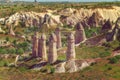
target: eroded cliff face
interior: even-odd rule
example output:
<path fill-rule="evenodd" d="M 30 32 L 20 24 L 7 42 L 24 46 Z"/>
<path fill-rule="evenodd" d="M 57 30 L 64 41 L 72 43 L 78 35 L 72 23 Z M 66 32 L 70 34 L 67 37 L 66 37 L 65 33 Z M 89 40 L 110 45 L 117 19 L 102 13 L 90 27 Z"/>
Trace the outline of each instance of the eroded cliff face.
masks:
<path fill-rule="evenodd" d="M 60 18 L 60 16 L 58 15 L 53 15 L 50 13 L 43 13 L 29 12 L 18 12 L 14 14 L 9 17 L 3 18 L 0 19 L 1 24 L 5 24 L 5 25 L 9 24 L 10 25 L 14 24 L 14 26 L 18 26 L 21 22 L 22 26 L 23 27 L 40 27 L 45 24 L 48 24 L 50 26 L 55 26 L 59 24 L 61 25 Z"/>
<path fill-rule="evenodd" d="M 112 22 L 115 22 L 120 15 L 120 7 L 116 7 L 114 6 L 110 9 L 103 8 L 89 9 L 84 9 L 82 8 L 78 10 L 73 9 L 65 10 L 67 11 L 64 10 L 59 13 L 61 14 L 65 17 L 62 18 L 62 21 L 67 23 L 69 25 L 73 25 L 73 27 L 76 23 L 81 22 L 84 27 L 89 27 L 87 26 L 92 27 L 97 27 L 103 25 L 108 19 Z M 66 16 L 67 13 L 70 13 L 69 16 Z M 70 12 L 65 12 L 68 11 Z"/>
<path fill-rule="evenodd" d="M 49 24 L 50 26 L 59 25 L 65 24 L 73 26 L 77 24 L 80 21 L 84 28 L 85 27 L 97 27 L 103 25 L 108 19 L 112 22 L 115 22 L 120 15 L 120 7 L 113 6 L 112 8 L 108 9 L 104 8 L 88 9 L 82 9 L 84 8 L 78 9 L 69 8 L 59 11 L 48 11 L 44 13 L 30 12 L 18 12 L 14 14 L 9 17 L 5 18 L 1 18 L 0 21 L 1 22 L 6 24 L 10 23 L 8 24 L 13 24 L 13 22 L 15 27 L 16 25 L 17 27 L 18 23 L 22 22 L 23 26 L 36 26 L 40 27 L 41 26 L 45 23 Z M 55 13 L 57 14 L 54 14 Z"/>
<path fill-rule="evenodd" d="M 13 33 L 15 31 L 10 27 L 16 27 L 20 26 L 25 27 L 37 27 L 41 29 L 42 28 L 48 28 L 46 29 L 54 28 L 65 25 L 73 26 L 73 28 L 76 24 L 80 23 L 83 28 L 87 28 L 90 29 L 92 27 L 101 27 L 103 32 L 110 28 L 110 29 L 114 29 L 114 26 L 113 25 L 116 21 L 119 16 L 120 18 L 120 7 L 112 6 L 114 7 L 108 8 L 101 8 L 89 9 L 85 9 L 81 8 L 79 9 L 67 8 L 63 10 L 58 11 L 56 10 L 53 11 L 49 10 L 46 12 L 42 13 L 32 12 L 33 11 L 29 12 L 18 12 L 8 17 L 4 18 L 0 18 L 0 24 L 1 24 L 5 25 L 9 30 L 10 28 Z M 107 31 L 111 31 L 109 30 L 107 30 Z"/>

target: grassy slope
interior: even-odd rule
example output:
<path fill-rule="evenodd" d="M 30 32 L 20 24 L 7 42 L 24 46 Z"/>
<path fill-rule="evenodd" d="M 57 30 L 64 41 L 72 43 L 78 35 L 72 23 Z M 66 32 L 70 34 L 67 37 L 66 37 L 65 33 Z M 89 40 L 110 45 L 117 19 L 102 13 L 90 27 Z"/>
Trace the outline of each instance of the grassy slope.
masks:
<path fill-rule="evenodd" d="M 120 76 L 120 67 L 119 69 L 120 63 L 112 64 L 108 63 L 108 60 L 104 59 L 100 61 L 97 61 L 99 62 L 95 64 L 89 67 L 88 67 L 81 71 L 75 73 L 71 73 L 70 75 L 70 73 L 56 74 L 52 73 L 54 74 L 45 74 L 38 71 L 33 71 L 22 68 L 10 68 L 0 67 L 0 80 L 22 80 L 20 79 L 25 80 L 97 80 L 95 79 L 100 80 L 119 80 Z"/>

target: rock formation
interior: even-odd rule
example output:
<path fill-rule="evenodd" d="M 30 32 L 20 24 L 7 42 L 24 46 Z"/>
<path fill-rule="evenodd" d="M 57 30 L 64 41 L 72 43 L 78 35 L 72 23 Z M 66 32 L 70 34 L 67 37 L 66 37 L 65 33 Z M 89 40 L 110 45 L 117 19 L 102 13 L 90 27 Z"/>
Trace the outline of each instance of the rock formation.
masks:
<path fill-rule="evenodd" d="M 116 32 L 116 36 L 117 40 L 119 40 L 120 42 L 120 17 L 119 17 L 116 22 L 115 25 L 116 30 L 117 28 Z"/>
<path fill-rule="evenodd" d="M 116 21 L 114 27 L 113 25 L 112 29 L 109 30 L 106 34 L 106 41 L 107 41 L 120 40 L 120 16 Z"/>
<path fill-rule="evenodd" d="M 38 57 L 38 33 L 36 31 L 35 33 L 32 37 L 32 56 L 34 57 Z"/>
<path fill-rule="evenodd" d="M 42 60 L 47 60 L 47 56 L 46 49 L 47 51 L 46 46 L 46 35 L 44 34 L 43 33 L 39 39 L 38 52 L 38 56 L 42 58 Z"/>
<path fill-rule="evenodd" d="M 55 32 L 57 39 L 57 48 L 61 48 L 62 47 L 61 36 L 60 28 L 56 28 Z"/>
<path fill-rule="evenodd" d="M 114 22 L 116 21 L 120 14 L 119 10 L 120 12 L 120 7 L 112 6 L 114 7 L 108 8 L 110 9 L 106 8 L 102 8 L 88 9 L 81 8 L 79 9 L 74 9 L 76 10 L 72 9 L 73 10 L 75 11 L 73 12 L 71 12 L 71 14 L 72 15 L 66 16 L 66 14 L 65 10 L 61 10 L 63 11 L 59 12 L 61 14 L 62 12 L 62 16 L 63 16 L 65 17 L 61 20 L 62 22 L 67 24 L 68 25 L 75 25 L 79 22 L 81 22 L 84 27 L 90 27 L 88 26 L 93 27 L 102 26 L 104 24 L 104 20 L 108 20 L 109 19 Z M 76 12 L 75 14 L 73 13 Z M 68 12 L 70 13 L 69 11 Z"/>
<path fill-rule="evenodd" d="M 10 24 L 9 33 L 10 35 L 15 36 L 15 34 L 11 25 Z"/>
<path fill-rule="evenodd" d="M 67 47 L 67 52 L 66 56 L 67 60 L 74 60 L 76 56 L 75 51 L 75 41 L 73 33 L 70 33 L 67 39 L 68 44 Z"/>
<path fill-rule="evenodd" d="M 55 34 L 53 32 L 50 36 L 49 41 L 49 47 L 48 58 L 48 62 L 51 64 L 55 62 L 56 62 L 57 58 L 57 39 Z"/>
<path fill-rule="evenodd" d="M 103 33 L 107 32 L 107 31 L 112 29 L 112 22 L 111 24 L 110 19 L 108 19 L 102 27 L 101 31 L 102 33 L 105 32 Z"/>
<path fill-rule="evenodd" d="M 75 44 L 80 44 L 78 43 L 83 42 L 87 39 L 86 38 L 85 32 L 83 27 L 81 24 L 82 23 L 79 23 L 74 27 L 76 28 L 75 37 Z"/>

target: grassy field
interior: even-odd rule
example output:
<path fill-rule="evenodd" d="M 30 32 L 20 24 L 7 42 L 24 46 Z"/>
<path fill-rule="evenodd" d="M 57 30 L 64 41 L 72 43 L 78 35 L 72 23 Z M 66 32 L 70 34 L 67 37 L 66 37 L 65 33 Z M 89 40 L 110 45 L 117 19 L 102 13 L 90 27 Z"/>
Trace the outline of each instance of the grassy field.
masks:
<path fill-rule="evenodd" d="M 28 69 L 24 67 L 25 68 L 21 67 L 17 68 L 13 67 L 13 68 L 4 67 L 0 67 L 0 80 L 22 80 L 20 79 L 25 80 L 97 80 L 95 79 L 100 80 L 119 80 L 120 78 L 120 67 L 119 69 L 120 63 L 118 62 L 114 64 L 109 63 L 109 60 L 105 59 L 103 59 L 94 64 L 86 68 L 81 71 L 80 71 L 73 73 L 68 73 L 56 74 L 54 73 L 50 74 L 46 73 L 42 73 L 39 71 L 28 70 Z"/>

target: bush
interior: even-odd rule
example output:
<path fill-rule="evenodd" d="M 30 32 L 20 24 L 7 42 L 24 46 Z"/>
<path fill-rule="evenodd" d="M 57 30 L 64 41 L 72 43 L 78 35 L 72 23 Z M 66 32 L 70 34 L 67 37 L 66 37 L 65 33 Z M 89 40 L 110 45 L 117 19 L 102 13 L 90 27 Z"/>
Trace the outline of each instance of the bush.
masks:
<path fill-rule="evenodd" d="M 20 67 L 18 68 L 21 72 L 25 72 L 28 71 L 28 68 L 23 66 L 24 67 Z"/>
<path fill-rule="evenodd" d="M 23 52 L 25 51 L 21 48 L 19 49 L 18 50 L 17 48 L 16 53 L 21 54 L 25 53 Z"/>
<path fill-rule="evenodd" d="M 4 60 L 0 60 L 0 67 L 8 66 L 9 62 L 8 64 L 8 61 Z"/>
<path fill-rule="evenodd" d="M 117 63 L 120 59 L 120 55 L 117 55 L 117 56 L 110 58 L 109 57 L 109 62 L 113 64 L 113 63 Z"/>
<path fill-rule="evenodd" d="M 118 62 L 118 59 L 115 57 L 109 59 L 110 61 L 110 63 L 113 63 L 111 64 L 116 63 Z"/>
<path fill-rule="evenodd" d="M 104 57 L 110 56 L 112 54 L 108 51 L 103 52 L 99 53 L 99 56 L 103 58 Z"/>
<path fill-rule="evenodd" d="M 91 29 L 85 29 L 85 33 L 87 37 L 88 38 L 92 37 L 93 33 L 95 33 L 99 34 L 100 32 L 100 28 L 98 27 L 91 27 Z"/>
<path fill-rule="evenodd" d="M 51 74 L 55 72 L 55 68 L 51 67 L 50 72 Z"/>
<path fill-rule="evenodd" d="M 6 50 L 9 52 L 7 53 L 15 54 L 16 53 L 16 49 L 14 48 Z"/>
<path fill-rule="evenodd" d="M 8 52 L 6 49 L 0 48 L 0 53 L 3 54 L 7 54 Z"/>

